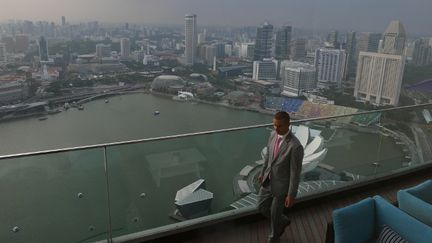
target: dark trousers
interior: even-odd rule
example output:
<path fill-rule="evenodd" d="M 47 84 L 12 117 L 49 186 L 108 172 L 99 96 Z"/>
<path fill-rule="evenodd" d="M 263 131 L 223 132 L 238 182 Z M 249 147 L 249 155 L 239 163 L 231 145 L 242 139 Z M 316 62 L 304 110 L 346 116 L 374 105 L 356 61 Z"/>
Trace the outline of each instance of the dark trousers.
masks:
<path fill-rule="evenodd" d="M 269 241 L 278 240 L 283 233 L 286 225 L 289 221 L 287 217 L 283 214 L 285 201 L 286 196 L 273 196 L 270 189 L 269 183 L 265 183 L 260 188 L 258 195 L 258 210 L 265 216 L 271 220 L 271 230 L 269 236 Z"/>

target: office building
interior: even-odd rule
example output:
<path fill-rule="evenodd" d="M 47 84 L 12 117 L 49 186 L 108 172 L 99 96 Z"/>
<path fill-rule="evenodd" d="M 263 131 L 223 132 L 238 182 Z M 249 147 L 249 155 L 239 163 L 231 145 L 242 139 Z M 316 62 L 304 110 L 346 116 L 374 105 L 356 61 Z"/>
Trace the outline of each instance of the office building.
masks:
<path fill-rule="evenodd" d="M 99 58 L 110 57 L 111 55 L 111 45 L 99 44 L 97 44 L 96 47 L 96 56 Z"/>
<path fill-rule="evenodd" d="M 276 80 L 277 78 L 278 62 L 277 60 L 264 58 L 262 61 L 254 61 L 253 64 L 253 77 L 251 77 L 255 80 Z"/>
<path fill-rule="evenodd" d="M 273 25 L 270 24 L 266 22 L 262 27 L 257 28 L 257 32 L 255 44 L 254 54 L 254 58 L 253 60 L 257 61 L 262 60 L 265 58 L 271 58 L 272 52 L 272 45 L 273 29 Z"/>
<path fill-rule="evenodd" d="M 241 43 L 239 47 L 239 57 L 243 59 L 252 59 L 254 56 L 255 44 L 253 43 Z"/>
<path fill-rule="evenodd" d="M 305 59 L 306 55 L 306 39 L 302 38 L 297 38 L 292 42 L 291 49 L 291 54 L 290 56 L 292 60 L 297 61 L 302 61 Z"/>
<path fill-rule="evenodd" d="M 327 89 L 333 87 L 342 88 L 342 78 L 343 80 L 346 64 L 346 54 L 345 50 L 333 49 L 324 48 L 316 49 L 315 58 L 315 64 L 317 72 L 318 88 L 323 88 Z"/>
<path fill-rule="evenodd" d="M 405 59 L 402 55 L 393 55 L 380 53 L 364 52 L 360 52 L 358 62 L 354 95 L 358 100 L 366 102 L 366 101 L 376 105 L 391 105 L 395 106 L 398 104 L 402 82 Z"/>
<path fill-rule="evenodd" d="M 426 39 L 422 38 L 424 39 L 419 39 L 414 42 L 414 45 L 412 59 L 412 63 L 417 66 L 421 66 L 428 65 L 432 63 L 432 47 L 429 43 L 431 39 Z"/>
<path fill-rule="evenodd" d="M 41 36 L 39 40 L 39 52 L 40 60 L 43 61 L 48 61 L 49 56 L 48 47 L 48 43 L 46 39 L 42 36 Z"/>
<path fill-rule="evenodd" d="M 28 35 L 22 34 L 20 34 L 15 36 L 15 52 L 20 53 L 26 53 L 29 47 L 30 39 Z"/>
<path fill-rule="evenodd" d="M 283 61 L 281 64 L 281 78 L 283 86 L 282 91 L 282 95 L 294 97 L 301 96 L 302 92 L 315 90 L 316 86 L 316 69 L 314 65 L 307 64 L 307 63 L 291 61 Z"/>
<path fill-rule="evenodd" d="M 406 33 L 404 27 L 400 21 L 392 21 L 384 33 L 382 41 L 382 46 L 380 46 L 379 52 L 381 53 L 395 55 L 401 55 L 404 53 L 406 37 Z"/>
<path fill-rule="evenodd" d="M 0 43 L 0 65 L 3 65 L 7 63 L 7 51 L 6 44 L 4 43 Z"/>
<path fill-rule="evenodd" d="M 360 34 L 357 47 L 357 53 L 361 52 L 378 52 L 378 48 L 381 37 L 381 34 L 377 33 L 365 32 Z"/>
<path fill-rule="evenodd" d="M 194 65 L 196 56 L 197 42 L 197 16 L 194 14 L 187 14 L 185 17 L 185 64 L 188 65 Z"/>
<path fill-rule="evenodd" d="M 120 43 L 120 51 L 121 57 L 123 57 L 125 58 L 130 56 L 130 42 L 129 38 L 121 38 Z"/>
<path fill-rule="evenodd" d="M 339 48 L 338 31 L 332 31 L 332 32 L 328 34 L 326 41 L 330 44 L 331 47 L 335 48 Z"/>
<path fill-rule="evenodd" d="M 292 27 L 290 26 L 283 26 L 282 28 L 277 31 L 276 38 L 275 56 L 277 60 L 288 60 L 290 55 L 290 48 L 292 32 Z"/>
<path fill-rule="evenodd" d="M 344 79 L 347 80 L 351 77 L 355 77 L 356 65 L 356 57 L 355 53 L 356 49 L 356 32 L 351 31 L 353 32 L 349 32 L 346 34 L 345 49 L 347 58 L 345 72 Z"/>

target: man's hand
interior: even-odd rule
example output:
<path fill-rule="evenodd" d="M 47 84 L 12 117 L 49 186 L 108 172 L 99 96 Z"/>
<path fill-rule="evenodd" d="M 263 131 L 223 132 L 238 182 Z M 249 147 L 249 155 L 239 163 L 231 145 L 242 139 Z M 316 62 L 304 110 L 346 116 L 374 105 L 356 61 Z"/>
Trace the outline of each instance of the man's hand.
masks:
<path fill-rule="evenodd" d="M 263 176 L 260 175 L 258 178 L 259 185 L 260 184 L 262 184 L 263 180 Z"/>
<path fill-rule="evenodd" d="M 290 196 L 287 196 L 285 200 L 285 207 L 287 208 L 291 208 L 294 204 L 295 198 Z"/>

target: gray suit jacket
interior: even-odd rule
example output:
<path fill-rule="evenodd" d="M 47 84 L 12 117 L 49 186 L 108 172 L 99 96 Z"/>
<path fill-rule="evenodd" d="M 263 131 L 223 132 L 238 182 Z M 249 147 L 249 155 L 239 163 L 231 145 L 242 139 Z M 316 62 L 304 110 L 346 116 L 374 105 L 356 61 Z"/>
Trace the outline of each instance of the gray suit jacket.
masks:
<path fill-rule="evenodd" d="M 272 195 L 281 197 L 288 195 L 294 197 L 297 195 L 297 191 L 300 179 L 304 151 L 303 147 L 297 138 L 290 132 L 280 144 L 278 155 L 273 159 L 273 155 L 275 144 L 277 138 L 277 134 L 274 130 L 269 137 L 267 148 L 268 148 L 266 157 L 264 159 L 264 163 L 261 175 L 263 178 L 263 185 L 269 183 Z M 271 180 L 270 176 L 271 173 Z"/>

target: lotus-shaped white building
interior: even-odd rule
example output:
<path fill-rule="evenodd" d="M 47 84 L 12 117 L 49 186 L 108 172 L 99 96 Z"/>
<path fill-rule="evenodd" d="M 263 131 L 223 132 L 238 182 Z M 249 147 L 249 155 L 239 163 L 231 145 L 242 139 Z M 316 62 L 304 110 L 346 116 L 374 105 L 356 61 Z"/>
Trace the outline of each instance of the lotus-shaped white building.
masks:
<path fill-rule="evenodd" d="M 291 128 L 293 133 L 298 139 L 302 145 L 304 149 L 304 155 L 302 167 L 302 174 L 313 170 L 325 157 L 327 153 L 328 149 L 324 147 L 324 138 L 320 135 L 321 131 L 313 129 L 303 125 L 298 126 L 292 126 Z M 264 147 L 261 154 L 261 155 L 264 160 L 264 157 L 267 152 L 267 147 Z"/>

